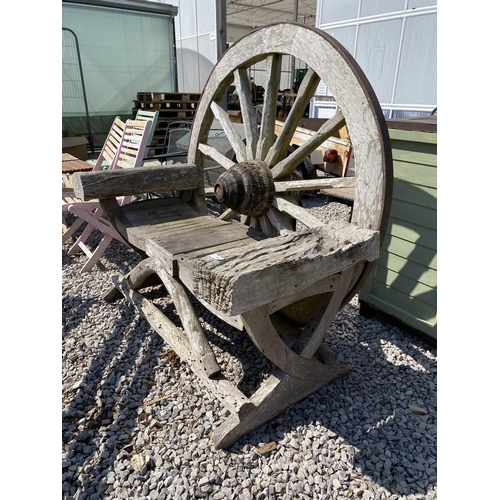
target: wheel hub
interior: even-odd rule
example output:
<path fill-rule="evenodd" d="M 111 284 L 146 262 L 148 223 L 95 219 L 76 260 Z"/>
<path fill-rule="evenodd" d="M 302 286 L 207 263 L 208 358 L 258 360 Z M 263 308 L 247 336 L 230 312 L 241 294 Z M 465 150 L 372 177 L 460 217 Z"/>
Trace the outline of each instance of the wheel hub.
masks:
<path fill-rule="evenodd" d="M 214 185 L 215 196 L 219 203 L 242 214 L 254 217 L 259 217 L 267 213 L 271 205 L 275 191 L 274 182 L 270 170 L 265 162 L 258 160 L 250 160 L 236 164 L 219 176 Z"/>

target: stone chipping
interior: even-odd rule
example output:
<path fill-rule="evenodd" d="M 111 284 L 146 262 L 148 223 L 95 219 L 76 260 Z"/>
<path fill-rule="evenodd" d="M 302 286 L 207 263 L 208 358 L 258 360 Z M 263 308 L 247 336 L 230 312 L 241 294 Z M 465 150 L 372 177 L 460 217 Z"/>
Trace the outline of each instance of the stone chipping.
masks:
<path fill-rule="evenodd" d="M 129 272 L 139 260 L 136 253 L 114 240 L 90 273 L 79 274 L 84 255 L 67 256 L 71 241 L 62 248 L 62 498 L 66 500 L 145 499 L 341 499 L 437 499 L 437 354 L 434 347 L 382 314 L 368 318 L 362 317 L 357 296 L 337 315 L 324 340 L 352 369 L 348 375 L 329 384 L 238 441 L 227 450 L 216 450 L 209 437 L 226 416 L 224 407 L 210 395 L 189 369 L 122 297 L 107 303 L 100 296 L 110 287 L 112 274 Z M 243 332 L 234 329 L 196 304 L 197 312 L 226 376 L 234 381 L 245 394 L 251 394 L 272 367 Z M 302 199 L 311 212 L 323 220 L 349 218 L 349 208 L 317 196 Z M 145 293 L 180 327 L 176 311 L 160 287 L 153 287 Z M 262 453 L 259 448 L 274 442 L 269 451 Z M 97 242 L 97 233 L 89 241 Z"/>

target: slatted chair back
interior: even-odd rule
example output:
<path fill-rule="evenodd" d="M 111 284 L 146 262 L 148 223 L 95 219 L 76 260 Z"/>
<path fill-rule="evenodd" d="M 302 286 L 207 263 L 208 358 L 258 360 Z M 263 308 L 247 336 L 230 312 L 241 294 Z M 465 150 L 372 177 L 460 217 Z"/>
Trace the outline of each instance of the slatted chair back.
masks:
<path fill-rule="evenodd" d="M 152 124 L 152 120 L 127 120 L 122 138 L 122 142 L 115 160 L 116 161 L 115 168 L 134 168 L 142 165 L 146 150 Z"/>
<path fill-rule="evenodd" d="M 147 120 L 151 121 L 151 127 L 145 153 L 145 157 L 149 156 L 149 149 L 152 144 L 157 124 L 159 115 L 159 111 L 148 111 L 140 109 L 138 110 L 136 115 L 135 120 L 141 121 L 145 121 Z"/>
<path fill-rule="evenodd" d="M 125 129 L 125 124 L 118 115 L 114 120 L 100 153 L 96 162 L 93 170 L 101 170 L 104 168 L 109 168 L 111 169 L 115 167 L 116 154 L 120 147 Z"/>

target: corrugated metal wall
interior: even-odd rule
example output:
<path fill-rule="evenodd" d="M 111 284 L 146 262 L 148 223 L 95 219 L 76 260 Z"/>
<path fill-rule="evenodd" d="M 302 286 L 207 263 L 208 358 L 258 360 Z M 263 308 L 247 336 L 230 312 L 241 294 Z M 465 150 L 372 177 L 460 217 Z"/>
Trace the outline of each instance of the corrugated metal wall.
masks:
<path fill-rule="evenodd" d="M 429 114 L 437 105 L 437 5 L 435 0 L 317 0 L 317 27 L 332 35 L 352 54 L 367 76 L 377 95 L 387 118 L 397 118 L 424 115 Z M 335 108 L 331 98 L 317 98 L 314 102 L 313 117 L 328 117 L 332 115 Z M 320 86 L 318 93 L 329 95 L 328 90 Z"/>

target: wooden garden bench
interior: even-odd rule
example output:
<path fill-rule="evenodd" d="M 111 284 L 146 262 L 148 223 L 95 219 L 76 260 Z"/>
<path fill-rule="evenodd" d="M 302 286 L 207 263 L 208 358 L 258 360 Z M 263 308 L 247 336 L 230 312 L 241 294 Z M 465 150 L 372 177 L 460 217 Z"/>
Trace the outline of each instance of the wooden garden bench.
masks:
<path fill-rule="evenodd" d="M 388 217 L 392 175 L 392 163 L 388 134 L 382 112 L 368 81 L 347 51 L 328 34 L 293 22 L 264 27 L 243 38 L 227 51 L 212 72 L 199 104 L 190 139 L 188 163 L 119 171 L 77 173 L 72 176 L 76 194 L 83 199 L 98 198 L 113 226 L 127 243 L 141 255 L 142 260 L 127 276 L 116 275 L 106 301 L 120 293 L 128 299 L 232 414 L 211 435 L 215 445 L 225 449 L 242 436 L 279 414 L 287 407 L 350 370 L 322 340 L 338 311 L 357 293 L 378 256 Z M 356 161 L 355 197 L 350 221 L 321 222 L 300 206 L 292 193 L 345 185 L 347 179 L 303 180 L 294 173 L 296 167 L 319 144 L 343 126 L 348 130 Z M 249 335 L 256 346 L 276 367 L 251 397 L 247 397 L 224 375 L 189 298 L 191 294 L 216 316 Z M 324 81 L 336 97 L 340 109 L 309 140 L 288 156 L 287 150 L 292 134 L 320 80 Z M 309 67 L 282 132 L 275 141 L 274 124 L 282 54 L 290 54 L 305 61 Z M 139 292 L 155 276 L 159 278 L 173 301 L 183 326 L 182 332 L 163 313 Z M 261 59 L 267 64 L 263 119 L 260 128 L 256 126 L 247 68 Z M 214 184 L 213 193 L 226 210 L 219 218 L 211 215 L 206 208 L 203 169 L 205 154 L 227 169 Z M 247 139 L 243 142 L 219 103 L 233 80 L 240 98 Z M 222 156 L 206 142 L 214 115 L 221 124 L 235 152 L 235 162 Z M 167 197 L 119 206 L 115 198 L 141 192 L 172 193 Z"/>

